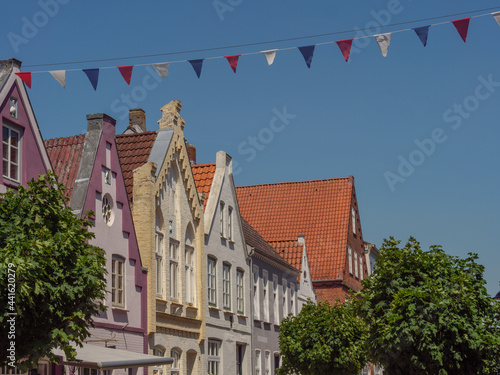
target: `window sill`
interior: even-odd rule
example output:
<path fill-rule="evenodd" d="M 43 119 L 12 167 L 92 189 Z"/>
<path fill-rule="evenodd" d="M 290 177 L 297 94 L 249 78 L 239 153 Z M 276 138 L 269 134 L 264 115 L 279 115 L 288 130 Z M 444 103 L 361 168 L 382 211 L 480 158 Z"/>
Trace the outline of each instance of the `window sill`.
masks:
<path fill-rule="evenodd" d="M 2 176 L 3 180 L 4 181 L 2 181 L 5 186 L 12 188 L 17 190 L 19 186 L 20 184 L 21 186 L 21 182 L 16 181 L 9 178 L 5 176 Z"/>
<path fill-rule="evenodd" d="M 231 244 L 235 244 L 235 241 L 232 239 L 228 239 L 228 242 Z"/>
<path fill-rule="evenodd" d="M 238 312 L 237 315 L 238 317 L 246 319 L 249 317 L 247 316 L 242 312 Z"/>
<path fill-rule="evenodd" d="M 129 310 L 122 306 L 112 306 L 111 309 L 117 311 L 129 312 Z"/>
<path fill-rule="evenodd" d="M 177 301 L 170 301 L 170 305 L 172 306 L 179 307 L 183 307 L 183 304 Z"/>
<path fill-rule="evenodd" d="M 186 307 L 187 310 L 196 311 L 198 310 L 198 308 L 192 304 L 188 304 Z"/>
<path fill-rule="evenodd" d="M 223 314 L 230 315 L 234 315 L 234 312 L 233 312 L 229 309 L 224 308 L 223 312 L 225 313 Z"/>
<path fill-rule="evenodd" d="M 218 306 L 212 305 L 207 306 L 209 307 L 209 309 L 216 311 L 220 311 L 220 308 L 216 307 Z"/>

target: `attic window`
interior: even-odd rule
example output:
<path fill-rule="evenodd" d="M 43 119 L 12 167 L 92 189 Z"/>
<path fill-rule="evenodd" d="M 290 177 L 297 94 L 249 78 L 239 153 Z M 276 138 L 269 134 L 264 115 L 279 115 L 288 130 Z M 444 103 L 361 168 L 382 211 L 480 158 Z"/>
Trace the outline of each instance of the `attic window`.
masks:
<path fill-rule="evenodd" d="M 114 218 L 113 211 L 113 205 L 112 198 L 108 195 L 110 194 L 106 194 L 103 199 L 102 202 L 102 215 L 105 222 L 110 227 L 113 223 Z"/>

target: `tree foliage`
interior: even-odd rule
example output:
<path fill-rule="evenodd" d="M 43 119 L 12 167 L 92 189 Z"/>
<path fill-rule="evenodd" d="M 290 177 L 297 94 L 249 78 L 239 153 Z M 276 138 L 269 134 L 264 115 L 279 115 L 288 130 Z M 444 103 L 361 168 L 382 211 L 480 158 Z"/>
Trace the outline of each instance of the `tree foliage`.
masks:
<path fill-rule="evenodd" d="M 62 192 L 64 187 L 56 182 L 55 175 L 51 173 L 28 182 L 28 187 L 19 186 L 17 193 L 11 190 L 0 197 L 0 301 L 0 365 L 15 364 L 25 368 L 33 367 L 41 357 L 46 356 L 55 360 L 50 350 L 61 347 L 70 359 L 75 353 L 69 342 L 81 343 L 89 335 L 88 328 L 92 323 L 92 319 L 104 306 L 97 302 L 104 298 L 105 288 L 105 258 L 102 250 L 87 243 L 94 236 L 86 229 L 92 224 L 90 220 L 77 218 L 67 206 Z M 15 339 L 11 336 L 15 330 Z"/>
<path fill-rule="evenodd" d="M 320 302 L 317 306 L 311 303 L 306 304 L 297 316 L 290 316 L 281 322 L 279 337 L 280 348 L 283 361 L 279 374 L 326 375 L 341 375 L 359 374 L 366 362 L 366 358 L 363 347 L 366 331 L 361 320 L 354 315 L 349 303 L 331 305 L 327 302 Z"/>
<path fill-rule="evenodd" d="M 423 251 L 417 241 L 411 237 L 405 247 L 399 248 L 399 242 L 392 238 L 383 243 L 375 272 L 363 281 L 363 288 L 358 294 L 358 313 L 364 318 L 370 330 L 366 348 L 372 361 L 382 364 L 389 375 L 438 374 L 498 374 L 498 347 L 500 346 L 498 304 L 491 299 L 486 290 L 483 275 L 484 267 L 476 263 L 477 255 L 470 254 L 464 259 L 448 255 L 438 246 L 432 246 L 429 251 Z"/>

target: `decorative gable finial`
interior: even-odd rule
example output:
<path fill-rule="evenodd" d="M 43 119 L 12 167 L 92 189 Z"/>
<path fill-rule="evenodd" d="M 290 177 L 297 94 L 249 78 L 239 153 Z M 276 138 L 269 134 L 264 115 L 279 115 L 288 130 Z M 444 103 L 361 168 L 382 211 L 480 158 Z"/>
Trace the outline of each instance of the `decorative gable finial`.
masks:
<path fill-rule="evenodd" d="M 161 108 L 162 114 L 162 118 L 158 121 L 160 129 L 171 128 L 175 126 L 179 126 L 184 129 L 185 122 L 183 118 L 180 117 L 180 113 L 182 106 L 182 102 L 176 99 L 170 102 Z"/>

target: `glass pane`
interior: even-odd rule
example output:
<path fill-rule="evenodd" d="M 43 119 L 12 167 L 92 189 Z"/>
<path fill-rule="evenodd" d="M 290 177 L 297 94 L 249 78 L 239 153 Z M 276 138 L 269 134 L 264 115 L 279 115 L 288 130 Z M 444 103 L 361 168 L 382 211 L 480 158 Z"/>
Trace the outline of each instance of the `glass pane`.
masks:
<path fill-rule="evenodd" d="M 9 149 L 8 145 L 4 144 L 3 145 L 3 159 L 8 160 L 9 150 Z"/>
<path fill-rule="evenodd" d="M 11 130 L 11 145 L 15 147 L 18 147 L 18 142 L 19 134 L 16 132 Z"/>
<path fill-rule="evenodd" d="M 18 169 L 17 165 L 11 164 L 10 169 L 10 177 L 15 180 L 18 180 Z"/>
<path fill-rule="evenodd" d="M 8 177 L 8 162 L 4 160 L 3 163 L 3 175 Z"/>
<path fill-rule="evenodd" d="M 13 147 L 11 147 L 10 154 L 10 161 L 17 164 L 18 162 L 18 149 Z"/>
<path fill-rule="evenodd" d="M 8 143 L 9 131 L 9 129 L 5 127 L 3 127 L 3 141 L 7 143 Z"/>

